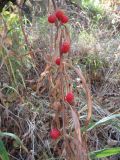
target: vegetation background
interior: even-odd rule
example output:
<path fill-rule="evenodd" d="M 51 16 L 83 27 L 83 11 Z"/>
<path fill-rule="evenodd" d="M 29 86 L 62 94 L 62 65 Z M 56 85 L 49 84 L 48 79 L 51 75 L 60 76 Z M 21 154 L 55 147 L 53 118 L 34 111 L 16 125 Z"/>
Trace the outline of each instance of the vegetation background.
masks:
<path fill-rule="evenodd" d="M 48 24 L 47 16 L 53 10 L 52 1 L 43 0 L 9 1 L 0 0 L 0 159 L 5 160 L 62 160 L 66 159 L 62 146 L 65 140 L 61 139 L 56 141 L 51 140 L 49 133 L 51 129 L 51 125 L 55 115 L 55 109 L 50 106 L 50 96 L 48 91 L 50 87 L 47 80 L 40 82 L 41 72 L 43 74 L 50 59 L 46 59 L 46 55 L 51 55 L 53 50 L 51 45 L 54 43 L 51 38 L 55 35 L 55 28 Z M 69 17 L 69 24 L 65 25 L 68 27 L 71 39 L 71 51 L 69 54 L 69 63 L 76 67 L 80 67 L 91 91 L 93 106 L 93 112 L 89 126 L 85 128 L 84 124 L 87 113 L 87 102 L 84 91 L 82 87 L 81 79 L 77 77 L 72 69 L 67 72 L 72 76 L 72 81 L 75 94 L 76 105 L 82 133 L 87 132 L 87 146 L 89 159 L 104 160 L 120 160 L 120 0 L 55 0 L 57 6 L 65 11 Z M 70 116 L 67 126 L 69 133 L 72 133 L 73 129 L 73 121 Z M 56 72 L 55 68 L 52 73 Z M 75 156 L 72 160 L 76 160 Z"/>

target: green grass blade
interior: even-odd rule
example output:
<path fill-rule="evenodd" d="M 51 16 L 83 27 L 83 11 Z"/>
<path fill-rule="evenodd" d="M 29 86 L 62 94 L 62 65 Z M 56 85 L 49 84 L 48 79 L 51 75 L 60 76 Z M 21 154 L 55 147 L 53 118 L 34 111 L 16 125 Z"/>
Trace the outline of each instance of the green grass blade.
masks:
<path fill-rule="evenodd" d="M 22 81 L 24 88 L 26 88 L 26 86 L 23 75 L 22 74 L 19 69 L 17 71 Z"/>
<path fill-rule="evenodd" d="M 3 137 L 8 136 L 16 140 L 16 141 L 19 146 L 20 144 L 22 148 L 27 152 L 28 152 L 27 148 L 24 146 L 22 142 L 19 138 L 19 137 L 12 133 L 4 132 L 0 132 L 0 137 Z"/>
<path fill-rule="evenodd" d="M 0 158 L 3 160 L 9 160 L 8 153 L 6 150 L 6 149 L 2 141 L 0 139 Z"/>
<path fill-rule="evenodd" d="M 102 119 L 95 123 L 91 126 L 89 126 L 91 127 L 86 130 L 89 131 L 96 127 L 107 123 L 112 120 L 116 118 L 120 118 L 120 114 L 116 114 L 109 116 Z"/>
<path fill-rule="evenodd" d="M 120 154 L 120 147 L 115 147 L 117 148 L 108 148 L 96 151 L 90 153 L 90 158 L 93 159 L 99 158 L 103 158 L 115 155 Z"/>

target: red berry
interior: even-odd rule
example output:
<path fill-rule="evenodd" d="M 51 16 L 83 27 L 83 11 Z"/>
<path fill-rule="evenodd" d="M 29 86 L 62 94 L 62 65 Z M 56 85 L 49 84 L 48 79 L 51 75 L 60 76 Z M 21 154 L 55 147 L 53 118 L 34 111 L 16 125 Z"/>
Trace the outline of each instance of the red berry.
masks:
<path fill-rule="evenodd" d="M 57 20 L 61 20 L 62 16 L 63 18 L 64 13 L 61 9 L 57 9 L 59 10 L 56 10 L 56 17 L 59 19 Z"/>
<path fill-rule="evenodd" d="M 55 23 L 57 19 L 56 15 L 54 14 L 52 14 L 48 16 L 48 22 L 51 23 Z"/>
<path fill-rule="evenodd" d="M 60 57 L 58 57 L 55 62 L 57 65 L 60 65 Z"/>
<path fill-rule="evenodd" d="M 61 47 L 61 53 L 65 53 L 69 52 L 70 48 L 70 43 L 67 41 L 63 42 L 63 43 Z"/>
<path fill-rule="evenodd" d="M 64 15 L 63 15 L 61 19 L 61 22 L 64 24 L 68 22 L 69 20 L 68 16 Z"/>
<path fill-rule="evenodd" d="M 57 140 L 55 139 L 59 138 L 60 134 L 60 131 L 58 129 L 54 128 L 50 131 L 50 135 L 52 139 Z"/>
<path fill-rule="evenodd" d="M 71 92 L 67 93 L 67 94 L 65 98 L 66 101 L 71 104 L 74 100 L 74 94 Z"/>

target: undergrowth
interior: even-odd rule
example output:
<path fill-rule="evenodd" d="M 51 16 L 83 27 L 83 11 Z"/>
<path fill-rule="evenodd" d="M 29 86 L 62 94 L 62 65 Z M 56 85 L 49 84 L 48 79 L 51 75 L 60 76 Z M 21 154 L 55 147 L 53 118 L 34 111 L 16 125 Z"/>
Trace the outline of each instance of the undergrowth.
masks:
<path fill-rule="evenodd" d="M 53 0 L 48 3 L 42 2 L 37 2 L 33 3 L 32 12 L 32 21 L 31 15 L 26 17 L 23 13 L 22 4 L 15 6 L 11 3 L 2 10 L 0 17 L 0 159 L 5 160 L 24 159 L 53 160 L 57 159 L 62 160 L 77 160 L 100 159 L 104 160 L 111 159 L 119 160 L 120 146 L 120 110 L 119 106 L 120 102 L 120 55 L 119 12 L 113 11 L 117 5 L 111 3 L 111 7 L 107 5 L 105 1 L 94 1 L 90 0 L 86 1 L 71 1 L 58 2 Z M 49 16 L 57 11 L 58 6 L 66 17 L 62 19 L 58 17 L 52 17 L 52 24 Z M 30 5 L 30 1 L 26 3 Z"/>

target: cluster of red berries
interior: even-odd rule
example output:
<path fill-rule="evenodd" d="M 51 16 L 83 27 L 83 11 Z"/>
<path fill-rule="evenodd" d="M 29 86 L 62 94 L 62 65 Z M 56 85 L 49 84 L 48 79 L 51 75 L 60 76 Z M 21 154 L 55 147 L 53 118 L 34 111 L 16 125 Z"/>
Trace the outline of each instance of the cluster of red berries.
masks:
<path fill-rule="evenodd" d="M 48 16 L 48 22 L 51 23 L 56 23 L 56 21 L 58 21 L 62 24 L 66 24 L 69 20 L 68 15 L 67 17 L 61 9 L 57 9 L 55 12 Z M 62 43 L 60 49 L 60 53 L 65 54 L 69 52 L 70 50 L 70 43 L 69 41 L 65 41 L 63 42 Z M 59 130 L 55 128 L 53 128 L 50 132 L 50 137 L 55 140 L 61 136 L 59 135 L 61 135 Z M 69 92 L 65 97 L 65 101 L 69 103 L 70 104 L 72 104 L 74 101 L 74 96 L 73 92 Z M 60 57 L 57 57 L 55 61 L 56 65 L 60 65 L 61 61 Z"/>
<path fill-rule="evenodd" d="M 57 20 L 61 22 L 61 24 L 64 24 L 68 22 L 69 20 L 68 16 L 66 16 L 64 12 L 60 9 L 57 9 L 56 11 L 48 16 L 48 22 L 51 23 L 55 23 Z M 65 54 L 66 53 L 70 51 L 70 42 L 66 41 L 64 41 L 61 46 L 60 48 L 60 52 Z M 58 57 L 55 62 L 57 65 L 60 65 L 60 58 Z"/>
<path fill-rule="evenodd" d="M 65 54 L 70 51 L 70 42 L 66 41 L 64 41 L 61 46 L 60 51 L 62 54 Z M 60 57 L 58 57 L 55 62 L 57 65 L 60 65 Z"/>
<path fill-rule="evenodd" d="M 54 140 L 58 139 L 60 136 L 61 135 L 59 130 L 55 128 L 53 128 L 50 132 L 50 137 Z M 67 95 L 65 97 L 65 99 L 70 105 L 73 101 L 74 103 L 74 96 L 73 92 L 71 92 L 67 93 Z"/>
<path fill-rule="evenodd" d="M 57 9 L 55 12 L 48 16 L 48 22 L 50 23 L 54 23 L 58 20 L 57 19 L 62 23 L 60 24 L 64 24 L 68 22 L 69 20 L 68 15 L 67 17 L 61 9 Z"/>

